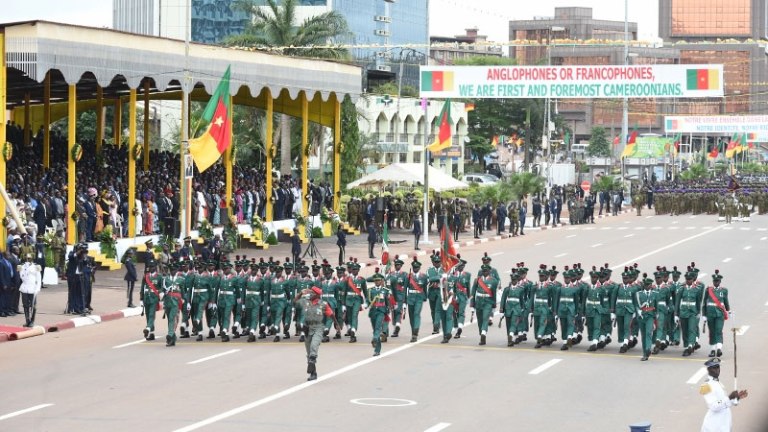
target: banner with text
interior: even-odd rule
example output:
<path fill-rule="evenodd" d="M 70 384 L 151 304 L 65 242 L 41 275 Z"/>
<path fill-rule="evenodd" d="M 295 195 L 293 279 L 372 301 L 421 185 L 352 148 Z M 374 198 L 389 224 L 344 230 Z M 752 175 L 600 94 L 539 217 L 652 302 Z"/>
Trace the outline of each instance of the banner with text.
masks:
<path fill-rule="evenodd" d="M 723 96 L 723 65 L 634 65 L 628 66 L 606 65 L 589 66 L 425 66 L 420 68 L 420 98 L 567 98 L 572 99 L 591 98 L 698 98 Z"/>
<path fill-rule="evenodd" d="M 665 116 L 665 132 L 668 134 L 685 133 L 700 134 L 721 134 L 728 135 L 746 133 L 749 142 L 768 142 L 768 116 L 764 115 L 750 115 L 734 116 L 718 115 L 716 116 Z"/>
<path fill-rule="evenodd" d="M 663 137 L 637 137 L 635 144 L 632 148 L 633 152 L 626 157 L 635 158 L 657 158 L 664 157 L 665 153 L 668 149 L 668 145 L 672 143 L 672 139 Z"/>

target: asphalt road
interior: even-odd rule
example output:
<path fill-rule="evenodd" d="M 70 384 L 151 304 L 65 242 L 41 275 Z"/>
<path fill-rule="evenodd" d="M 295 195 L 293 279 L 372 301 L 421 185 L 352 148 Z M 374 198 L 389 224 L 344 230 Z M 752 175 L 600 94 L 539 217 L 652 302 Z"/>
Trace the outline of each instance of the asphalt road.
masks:
<path fill-rule="evenodd" d="M 381 357 L 371 357 L 370 326 L 363 314 L 358 344 L 335 341 L 321 346 L 318 368 L 320 380 L 307 383 L 303 345 L 294 339 L 277 343 L 261 340 L 256 343 L 182 340 L 175 348 L 164 347 L 164 322 L 157 325 L 159 337 L 156 342 L 140 342 L 143 320 L 137 317 L 0 345 L 0 377 L 5 395 L 0 406 L 0 430 L 7 431 L 268 431 L 459 431 L 492 430 L 512 427 L 519 431 L 626 431 L 631 423 L 650 420 L 654 431 L 698 431 L 707 408 L 698 392 L 707 345 L 690 357 L 681 357 L 682 348 L 672 347 L 647 362 L 639 362 L 640 348 L 619 355 L 616 343 L 597 353 L 588 353 L 584 343 L 564 353 L 556 346 L 534 350 L 531 342 L 507 349 L 504 331 L 492 326 L 486 347 L 478 346 L 477 326 L 467 327 L 463 338 L 440 345 L 440 335 L 429 336 L 429 310 L 425 304 L 423 336 L 413 345 L 404 336 L 385 343 Z M 762 344 L 767 335 L 768 294 L 761 274 L 768 251 L 768 218 L 754 216 L 751 223 L 718 224 L 712 216 L 651 217 L 626 215 L 586 225 L 530 233 L 524 237 L 471 246 L 460 251 L 475 273 L 482 253 L 487 251 L 502 274 L 518 261 L 525 261 L 532 274 L 540 262 L 563 267 L 580 261 L 585 269 L 608 262 L 614 268 L 638 262 L 642 271 L 652 272 L 656 265 L 683 267 L 694 260 L 707 284 L 716 268 L 724 274 L 736 320 L 725 327 L 740 326 L 738 357 L 740 387 L 750 390 L 750 397 L 734 410 L 735 431 L 763 432 L 768 425 L 765 409 L 768 366 Z M 726 334 L 721 378 L 728 389 L 733 388 L 733 335 Z"/>

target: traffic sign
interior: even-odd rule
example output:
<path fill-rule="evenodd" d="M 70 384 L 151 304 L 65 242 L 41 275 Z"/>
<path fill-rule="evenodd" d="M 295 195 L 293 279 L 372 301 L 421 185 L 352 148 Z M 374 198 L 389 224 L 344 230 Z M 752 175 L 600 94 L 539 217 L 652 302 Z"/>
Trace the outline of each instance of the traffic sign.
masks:
<path fill-rule="evenodd" d="M 590 192 L 591 186 L 590 182 L 585 180 L 581 184 L 581 188 L 585 191 L 583 192 L 587 194 Z"/>

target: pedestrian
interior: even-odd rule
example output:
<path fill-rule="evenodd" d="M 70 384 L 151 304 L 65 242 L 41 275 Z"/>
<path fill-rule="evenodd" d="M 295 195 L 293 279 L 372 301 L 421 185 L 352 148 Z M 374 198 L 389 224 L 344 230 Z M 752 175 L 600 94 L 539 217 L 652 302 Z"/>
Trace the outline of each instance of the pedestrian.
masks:
<path fill-rule="evenodd" d="M 373 221 L 368 223 L 367 231 L 368 235 L 367 239 L 368 243 L 369 258 L 375 258 L 374 253 L 374 247 L 377 241 L 377 233 L 373 223 Z"/>
<path fill-rule="evenodd" d="M 503 202 L 499 202 L 498 206 L 496 210 L 497 222 L 497 235 L 501 235 L 504 230 L 505 226 L 505 222 L 507 217 L 507 211 L 505 206 Z"/>
<path fill-rule="evenodd" d="M 421 220 L 419 215 L 416 215 L 416 216 L 413 221 L 413 229 L 412 234 L 413 232 L 414 238 L 415 250 L 420 250 L 419 245 L 419 241 L 420 237 L 422 234 L 422 227 Z"/>
<path fill-rule="evenodd" d="M 336 244 L 339 248 L 339 255 L 338 259 L 339 265 L 343 265 L 345 257 L 345 248 L 347 243 L 346 238 L 346 232 L 339 227 L 336 234 L 337 238 Z"/>
<path fill-rule="evenodd" d="M 550 203 L 549 200 L 545 199 L 544 204 L 544 218 L 545 216 L 544 226 L 550 225 L 549 224 L 551 211 L 550 207 Z"/>
<path fill-rule="evenodd" d="M 18 270 L 21 280 L 21 284 L 19 289 L 21 296 L 24 311 L 25 321 L 24 327 L 33 327 L 36 310 L 36 299 L 41 287 L 41 267 L 33 262 L 34 255 L 30 254 L 26 254 L 24 263 L 18 266 Z"/>
<path fill-rule="evenodd" d="M 717 357 L 708 360 L 705 364 L 709 376 L 706 382 L 700 386 L 699 393 L 703 396 L 708 408 L 702 425 L 701 432 L 730 432 L 732 429 L 732 419 L 731 408 L 739 404 L 740 400 L 748 397 L 748 390 L 734 390 L 727 397 L 724 385 L 719 380 L 721 360 Z"/>
<path fill-rule="evenodd" d="M 453 223 L 452 230 L 453 228 L 454 241 L 458 241 L 458 239 L 459 233 L 462 227 L 461 213 L 458 210 L 458 206 L 456 206 L 456 210 L 453 215 Z"/>
<path fill-rule="evenodd" d="M 124 266 L 125 264 L 126 272 L 124 279 L 127 284 L 127 298 L 128 300 L 127 307 L 135 307 L 132 301 L 135 281 L 137 281 L 137 275 L 135 265 L 133 261 L 133 256 L 134 254 L 133 249 L 128 249 L 125 255 Z"/>
<path fill-rule="evenodd" d="M 532 204 L 533 216 L 532 226 L 535 227 L 540 226 L 542 208 L 541 201 L 538 195 L 533 198 Z"/>
<path fill-rule="evenodd" d="M 481 213 L 479 205 L 475 204 L 472 211 L 472 222 L 474 229 L 474 238 L 479 239 L 482 232 L 482 224 Z"/>
<path fill-rule="evenodd" d="M 291 251 L 294 263 L 298 263 L 300 261 L 301 249 L 301 241 L 298 228 L 294 228 L 293 235 L 291 239 L 292 245 Z"/>
<path fill-rule="evenodd" d="M 297 293 L 293 301 L 299 305 L 303 312 L 304 320 L 304 325 L 302 330 L 306 335 L 305 344 L 307 363 L 308 382 L 317 379 L 317 372 L 316 365 L 319 349 L 324 333 L 324 320 L 328 318 L 332 320 L 337 331 L 341 330 L 335 316 L 333 311 L 327 302 L 321 300 L 322 290 L 315 286 L 309 289 L 305 289 Z M 309 296 L 308 300 L 305 296 Z"/>
<path fill-rule="evenodd" d="M 525 226 L 527 213 L 527 201 L 523 200 L 519 208 L 519 223 L 520 235 L 525 235 L 523 231 Z"/>

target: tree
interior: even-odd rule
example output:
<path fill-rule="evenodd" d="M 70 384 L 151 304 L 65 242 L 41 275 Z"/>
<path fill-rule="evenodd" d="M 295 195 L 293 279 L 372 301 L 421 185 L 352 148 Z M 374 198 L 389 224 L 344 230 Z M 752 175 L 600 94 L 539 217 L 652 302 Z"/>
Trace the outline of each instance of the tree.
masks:
<path fill-rule="evenodd" d="M 604 192 L 618 191 L 622 189 L 622 185 L 620 179 L 612 176 L 602 175 L 597 178 L 595 182 L 591 186 L 591 191 L 598 193 L 606 191 Z"/>
<path fill-rule="evenodd" d="M 357 118 L 357 108 L 350 98 L 346 97 L 343 102 L 341 108 L 341 126 L 342 124 L 341 138 L 344 147 L 341 153 L 341 184 L 345 185 L 357 179 L 360 166 L 360 147 L 361 141 Z"/>
<path fill-rule="evenodd" d="M 707 174 L 707 170 L 706 166 L 702 163 L 692 164 L 686 171 L 683 171 L 680 175 L 681 180 L 690 181 L 698 180 L 706 178 Z"/>
<path fill-rule="evenodd" d="M 344 59 L 349 58 L 349 52 L 344 48 L 328 47 L 334 40 L 348 32 L 348 28 L 345 18 L 335 11 L 326 12 L 306 19 L 297 25 L 296 7 L 299 0 L 266 0 L 267 6 L 261 6 L 262 1 L 250 0 L 240 0 L 236 5 L 252 15 L 253 19 L 246 28 L 243 34 L 227 38 L 223 44 L 230 46 L 242 46 L 260 49 L 277 48 L 285 55 L 317 58 Z M 294 155 L 291 152 L 291 128 L 290 117 L 283 113 L 280 118 L 280 173 L 291 174 L 291 168 Z"/>
<path fill-rule="evenodd" d="M 508 181 L 511 187 L 513 198 L 517 200 L 525 199 L 530 196 L 538 194 L 544 191 L 545 187 L 545 178 L 530 172 L 522 172 L 512 175 Z"/>
<path fill-rule="evenodd" d="M 591 129 L 591 137 L 587 149 L 587 153 L 589 156 L 604 157 L 611 157 L 611 150 L 610 143 L 607 137 L 606 130 L 602 127 L 596 126 Z"/>
<path fill-rule="evenodd" d="M 370 91 L 371 94 L 396 96 L 398 95 L 398 83 L 390 81 L 378 85 L 372 88 Z M 418 97 L 419 93 L 415 87 L 407 85 L 402 85 L 400 89 L 401 97 Z"/>

